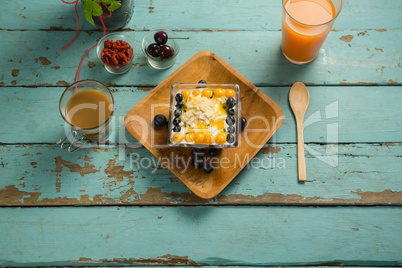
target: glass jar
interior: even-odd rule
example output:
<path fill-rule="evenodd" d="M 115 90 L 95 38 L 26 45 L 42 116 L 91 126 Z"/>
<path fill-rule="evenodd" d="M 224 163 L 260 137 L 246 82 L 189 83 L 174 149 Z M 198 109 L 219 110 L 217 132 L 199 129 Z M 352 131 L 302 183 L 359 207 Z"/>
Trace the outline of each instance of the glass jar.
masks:
<path fill-rule="evenodd" d="M 111 31 L 117 30 L 125 26 L 130 20 L 133 14 L 134 8 L 134 0 L 120 0 L 122 5 L 121 7 L 112 12 L 111 16 L 109 17 L 103 17 L 104 25 L 105 23 L 106 30 Z M 95 24 L 99 29 L 103 29 L 102 23 L 100 19 L 100 16 L 93 16 L 93 19 Z M 107 16 L 109 15 L 109 11 L 102 3 L 103 16 Z"/>

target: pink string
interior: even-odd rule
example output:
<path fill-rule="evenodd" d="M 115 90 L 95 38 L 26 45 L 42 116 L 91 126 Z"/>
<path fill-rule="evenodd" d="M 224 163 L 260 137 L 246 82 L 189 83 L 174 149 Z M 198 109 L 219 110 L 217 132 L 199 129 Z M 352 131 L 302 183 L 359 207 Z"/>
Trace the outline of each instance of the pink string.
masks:
<path fill-rule="evenodd" d="M 63 3 L 68 4 L 75 4 L 74 9 L 75 9 L 75 13 L 77 18 L 77 24 L 75 36 L 70 43 L 69 43 L 64 47 L 60 50 L 62 51 L 69 46 L 74 42 L 78 34 L 79 28 L 79 16 L 77 10 L 77 5 L 79 0 L 77 0 L 73 2 L 67 2 L 63 0 L 61 0 Z"/>
<path fill-rule="evenodd" d="M 75 2 L 75 12 L 77 19 L 77 26 L 76 33 L 74 38 L 71 42 L 61 49 L 62 50 L 64 49 L 73 43 L 76 38 L 78 34 L 79 28 L 79 16 L 76 8 L 79 0 L 77 0 L 73 2 L 67 2 L 63 0 L 61 0 L 63 3 L 68 4 L 74 4 Z M 75 82 L 77 82 L 82 64 L 84 60 L 87 55 L 93 48 L 97 46 L 97 44 L 95 44 L 85 53 L 79 64 L 75 79 Z M 106 28 L 104 23 L 103 18 L 108 17 L 109 17 L 112 15 L 111 11 L 109 11 L 109 15 L 105 16 L 101 15 L 100 18 L 103 28 L 103 35 L 102 39 L 106 34 Z M 107 7 L 103 2 L 102 4 L 107 8 Z"/>

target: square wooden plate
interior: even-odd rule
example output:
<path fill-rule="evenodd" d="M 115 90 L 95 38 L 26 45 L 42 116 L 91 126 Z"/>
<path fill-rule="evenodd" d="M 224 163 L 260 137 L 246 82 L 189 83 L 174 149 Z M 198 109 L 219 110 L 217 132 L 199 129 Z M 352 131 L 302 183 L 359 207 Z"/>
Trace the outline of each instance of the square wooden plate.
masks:
<path fill-rule="evenodd" d="M 282 109 L 272 100 L 226 62 L 210 51 L 201 51 L 195 55 L 164 80 L 142 100 L 128 112 L 125 118 L 125 125 L 128 131 L 140 142 L 193 192 L 200 197 L 206 199 L 212 198 L 219 194 L 250 161 L 281 125 L 284 117 Z M 246 129 L 240 135 L 238 148 L 225 148 L 217 158 L 220 162 L 214 165 L 220 166 L 208 174 L 201 169 L 195 169 L 191 163 L 192 155 L 191 148 L 177 147 L 171 147 L 167 146 L 168 136 L 167 128 L 153 128 L 152 123 L 153 117 L 158 114 L 164 114 L 168 119 L 169 113 L 170 92 L 172 83 L 198 83 L 199 80 L 204 80 L 208 83 L 225 84 L 238 84 L 240 88 L 241 116 L 246 118 L 248 122 Z"/>

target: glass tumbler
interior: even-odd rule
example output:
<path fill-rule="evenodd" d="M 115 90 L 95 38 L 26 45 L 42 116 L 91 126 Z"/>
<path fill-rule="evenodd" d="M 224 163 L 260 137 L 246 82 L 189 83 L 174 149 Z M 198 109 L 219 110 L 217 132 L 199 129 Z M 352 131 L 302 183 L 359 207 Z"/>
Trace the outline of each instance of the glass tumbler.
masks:
<path fill-rule="evenodd" d="M 305 64 L 309 63 L 315 59 L 319 53 L 320 49 L 333 25 L 342 8 L 342 0 L 282 0 L 282 52 L 286 59 L 295 64 Z"/>

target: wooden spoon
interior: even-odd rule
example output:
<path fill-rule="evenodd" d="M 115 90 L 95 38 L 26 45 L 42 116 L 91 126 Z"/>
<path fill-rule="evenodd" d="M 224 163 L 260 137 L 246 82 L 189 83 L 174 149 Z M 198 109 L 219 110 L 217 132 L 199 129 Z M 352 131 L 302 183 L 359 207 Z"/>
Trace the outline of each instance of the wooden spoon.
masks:
<path fill-rule="evenodd" d="M 297 143 L 298 147 L 298 169 L 299 181 L 306 181 L 306 175 L 305 156 L 304 149 L 303 126 L 303 122 L 306 111 L 309 104 L 309 94 L 308 90 L 305 85 L 301 82 L 296 82 L 291 88 L 289 94 L 289 102 L 294 113 L 297 125 L 297 135 L 298 139 Z"/>

